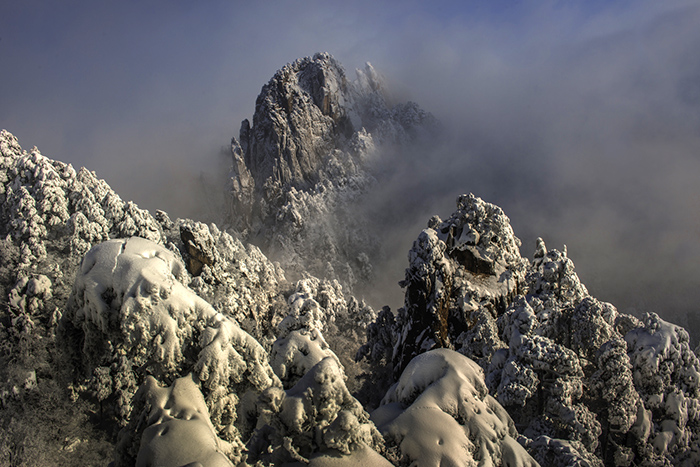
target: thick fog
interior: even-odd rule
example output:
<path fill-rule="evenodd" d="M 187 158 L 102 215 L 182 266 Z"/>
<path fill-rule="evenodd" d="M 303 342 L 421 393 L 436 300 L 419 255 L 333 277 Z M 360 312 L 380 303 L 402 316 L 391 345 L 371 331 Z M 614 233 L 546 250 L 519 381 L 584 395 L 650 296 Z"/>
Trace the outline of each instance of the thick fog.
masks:
<path fill-rule="evenodd" d="M 393 235 L 396 255 L 385 273 L 387 298 L 395 308 L 397 283 L 406 264 L 406 251 L 431 214 L 448 217 L 458 194 L 469 191 L 504 208 L 523 243 L 522 254 L 532 256 L 536 236 L 542 236 L 549 247 L 562 248 L 565 243 L 583 281 L 595 297 L 613 302 L 622 311 L 656 311 L 700 334 L 700 87 L 700 6 L 697 2 L 616 1 L 612 2 L 351 2 L 199 2 L 120 2 L 106 6 L 91 2 L 18 2 L 4 6 L 0 21 L 0 87 L 0 126 L 16 134 L 25 148 L 36 144 L 45 155 L 94 170 L 125 198 L 135 200 L 142 208 L 167 210 L 173 217 L 215 218 L 228 165 L 227 147 L 243 119 L 252 117 L 255 99 L 262 85 L 285 63 L 321 50 L 333 53 L 353 78 L 353 69 L 369 61 L 385 76 L 396 101 L 415 100 L 445 125 L 439 145 L 401 154 L 394 173 L 377 194 L 377 213 L 385 206 L 393 212 L 385 235 Z"/>

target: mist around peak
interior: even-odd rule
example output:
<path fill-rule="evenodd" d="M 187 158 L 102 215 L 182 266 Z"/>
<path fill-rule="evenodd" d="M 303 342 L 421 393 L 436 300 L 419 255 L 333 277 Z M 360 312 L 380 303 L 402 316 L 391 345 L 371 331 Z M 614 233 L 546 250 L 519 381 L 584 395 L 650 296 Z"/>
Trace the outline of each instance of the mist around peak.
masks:
<path fill-rule="evenodd" d="M 3 75 L 0 122 L 60 160 L 21 147 L 14 135 L 0 131 L 0 419 L 0 458 L 10 464 L 59 465 L 180 461 L 240 465 L 377 465 L 452 462 L 533 465 L 696 465 L 700 459 L 700 374 L 696 280 L 700 255 L 697 239 L 698 60 L 700 8 L 688 1 L 623 3 L 409 4 L 409 9 L 315 3 L 309 12 L 290 6 L 216 4 L 163 11 L 148 4 L 142 17 L 121 6 L 37 6 L 37 16 L 13 5 L 0 47 L 9 65 Z"/>

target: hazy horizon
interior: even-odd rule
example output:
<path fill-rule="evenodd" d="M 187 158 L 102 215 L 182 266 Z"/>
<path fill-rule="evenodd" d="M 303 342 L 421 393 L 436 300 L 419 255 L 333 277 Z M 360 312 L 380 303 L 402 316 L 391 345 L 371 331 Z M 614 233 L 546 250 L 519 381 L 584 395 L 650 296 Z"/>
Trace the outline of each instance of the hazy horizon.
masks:
<path fill-rule="evenodd" d="M 343 64 L 350 79 L 368 60 L 386 78 L 389 90 L 398 101 L 413 100 L 440 120 L 450 136 L 428 154 L 411 155 L 411 165 L 398 167 L 391 194 L 409 190 L 419 202 L 392 234 L 400 238 L 389 284 L 402 277 L 408 247 L 432 214 L 448 217 L 458 194 L 470 192 L 502 207 L 523 243 L 522 254 L 531 258 L 536 236 L 543 237 L 551 249 L 566 246 L 582 280 L 593 295 L 616 305 L 620 311 L 655 311 L 698 334 L 700 290 L 700 104 L 700 4 L 689 1 L 475 2 L 307 2 L 303 4 L 217 1 L 196 3 L 152 1 L 111 3 L 30 1 L 4 5 L 0 17 L 0 56 L 5 66 L 0 78 L 0 126 L 16 135 L 26 150 L 35 145 L 49 157 L 92 169 L 123 197 L 149 210 L 164 209 L 173 217 L 198 217 L 222 189 L 229 161 L 226 151 L 232 136 L 237 136 L 241 119 L 253 117 L 256 95 L 277 69 L 296 59 L 326 50 Z"/>

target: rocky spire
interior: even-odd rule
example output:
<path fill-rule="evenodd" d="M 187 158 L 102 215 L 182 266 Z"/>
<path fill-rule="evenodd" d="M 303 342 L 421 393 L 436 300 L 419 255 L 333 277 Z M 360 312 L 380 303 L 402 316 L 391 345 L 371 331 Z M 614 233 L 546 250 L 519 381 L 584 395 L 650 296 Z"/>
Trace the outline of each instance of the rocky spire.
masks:
<path fill-rule="evenodd" d="M 376 183 L 370 162 L 381 152 L 382 145 L 409 144 L 437 125 L 435 119 L 412 102 L 391 106 L 385 95 L 381 77 L 369 63 L 361 70 L 356 70 L 357 80 L 350 81 L 340 63 L 327 53 L 319 53 L 286 65 L 265 85 L 257 99 L 252 124 L 247 120 L 242 121 L 239 137 L 232 140 L 231 203 L 230 221 L 244 237 L 259 244 L 265 252 L 279 261 L 292 278 L 304 270 L 320 276 L 338 279 L 346 287 L 368 278 L 365 258 L 378 256 L 378 241 L 369 237 L 365 217 L 353 215 L 358 199 Z"/>

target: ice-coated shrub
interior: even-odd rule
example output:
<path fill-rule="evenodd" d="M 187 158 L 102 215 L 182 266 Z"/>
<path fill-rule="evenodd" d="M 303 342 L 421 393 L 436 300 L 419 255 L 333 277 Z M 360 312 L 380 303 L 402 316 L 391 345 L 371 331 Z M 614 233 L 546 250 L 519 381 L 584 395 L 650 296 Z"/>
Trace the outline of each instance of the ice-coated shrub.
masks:
<path fill-rule="evenodd" d="M 617 311 L 614 306 L 608 303 L 601 302 L 592 297 L 588 296 L 580 301 L 572 313 L 570 327 L 576 331 L 571 334 L 571 348 L 581 357 L 593 360 L 597 351 L 605 343 L 617 337 L 618 335 L 614 328 Z"/>
<path fill-rule="evenodd" d="M 649 449 L 658 456 L 664 456 L 675 464 L 692 465 L 700 460 L 698 441 L 700 437 L 700 362 L 689 346 L 689 337 L 686 330 L 663 320 L 655 313 L 647 313 L 642 326 L 630 331 L 625 336 L 634 384 L 646 409 L 650 410 L 651 420 L 647 423 L 645 431 L 651 429 L 648 435 Z"/>
<path fill-rule="evenodd" d="M 104 181 L 97 178 L 95 173 L 83 168 L 76 172 L 71 165 L 45 157 L 35 148 L 29 152 L 22 150 L 14 136 L 3 129 L 0 135 L 0 146 L 4 147 L 0 161 L 0 220 L 0 233 L 10 236 L 20 249 L 19 269 L 37 269 L 41 262 L 48 259 L 48 254 L 52 249 L 62 256 L 67 234 L 70 254 L 77 261 L 92 245 L 111 238 L 137 235 L 158 242 L 162 241 L 162 232 L 160 226 L 148 212 L 140 209 L 132 202 L 125 203 Z"/>
<path fill-rule="evenodd" d="M 603 463 L 593 454 L 589 452 L 582 446 L 580 442 L 551 438 L 547 436 L 541 436 L 535 441 L 528 444 L 528 450 L 543 466 L 560 467 L 567 467 L 571 466 L 584 467 L 603 467 Z"/>
<path fill-rule="evenodd" d="M 548 250 L 542 238 L 538 238 L 532 265 L 529 269 L 526 277 L 527 288 L 529 293 L 539 296 L 541 300 L 545 301 L 550 299 L 577 305 L 588 293 L 585 287 L 580 281 L 575 271 L 574 263 L 567 255 L 566 246 L 563 251 L 552 249 Z"/>
<path fill-rule="evenodd" d="M 297 287 L 298 291 L 290 296 L 290 310 L 288 315 L 283 319 L 278 328 L 278 339 L 274 342 L 270 355 L 270 360 L 273 369 L 282 382 L 285 388 L 290 388 L 314 366 L 326 357 L 337 359 L 325 340 L 321 332 L 324 327 L 325 314 L 319 303 L 312 297 L 308 290 L 304 292 L 304 281 L 300 281 Z"/>
<path fill-rule="evenodd" d="M 276 332 L 277 337 L 270 350 L 271 363 L 276 373 L 283 382 L 285 388 L 290 388 L 312 367 L 325 357 L 333 357 L 341 365 L 350 376 L 349 385 L 354 392 L 354 376 L 362 372 L 365 364 L 357 363 L 354 359 L 357 350 L 356 343 L 360 336 L 364 334 L 369 321 L 373 321 L 376 317 L 374 310 L 363 302 L 352 297 L 346 298 L 338 281 L 321 280 L 310 276 L 296 282 L 293 293 L 289 295 L 287 315 L 279 322 Z"/>
<path fill-rule="evenodd" d="M 395 318 L 389 307 L 385 306 L 379 313 L 375 321 L 368 325 L 366 333 L 366 341 L 358 350 L 355 357 L 358 361 L 364 359 L 376 364 L 389 364 L 392 355 L 396 337 L 395 322 Z"/>
<path fill-rule="evenodd" d="M 279 265 L 271 262 L 254 245 L 244 245 L 232 232 L 222 231 L 214 224 L 207 225 L 202 223 L 178 219 L 175 223 L 165 218 L 163 212 L 161 217 L 169 242 L 169 248 L 182 256 L 190 271 L 194 271 L 198 274 L 190 279 L 189 287 L 213 306 L 219 312 L 236 320 L 245 331 L 250 334 L 268 350 L 276 338 L 276 327 L 286 314 L 288 306 L 283 295 L 289 288 L 283 272 Z"/>
<path fill-rule="evenodd" d="M 396 343 L 393 354 L 394 376 L 398 377 L 410 360 L 420 353 L 436 347 L 442 347 L 449 344 L 447 321 L 449 313 L 449 303 L 452 284 L 452 265 L 445 255 L 446 246 L 433 229 L 425 229 L 421 233 L 409 253 L 409 266 L 406 270 L 405 278 L 401 285 L 407 288 L 404 307 L 398 311 Z"/>
<path fill-rule="evenodd" d="M 47 301 L 52 298 L 52 287 L 51 280 L 42 273 L 34 277 L 21 277 L 10 291 L 9 298 L 9 304 L 20 311 L 32 315 L 37 313 L 43 310 Z"/>
<path fill-rule="evenodd" d="M 384 441 L 360 403 L 346 390 L 344 373 L 337 360 L 331 357 L 326 357 L 309 370 L 294 386 L 285 392 L 275 387 L 266 390 L 258 399 L 258 428 L 248 444 L 250 455 L 249 462 L 259 461 L 266 465 L 276 465 L 296 461 L 307 463 L 315 457 L 329 454 L 333 457 L 347 457 L 348 465 L 352 465 L 352 459 L 367 456 L 379 461 L 378 465 L 385 465 L 378 453 L 368 454 L 367 449 L 382 452 Z"/>
<path fill-rule="evenodd" d="M 637 420 L 638 412 L 642 406 L 639 395 L 634 385 L 633 379 L 632 368 L 627 352 L 627 345 L 623 339 L 611 339 L 600 347 L 597 353 L 597 370 L 591 377 L 592 389 L 599 392 L 601 398 L 606 404 L 601 408 L 607 415 L 607 419 L 611 430 L 619 432 L 626 432 L 630 430 Z"/>

